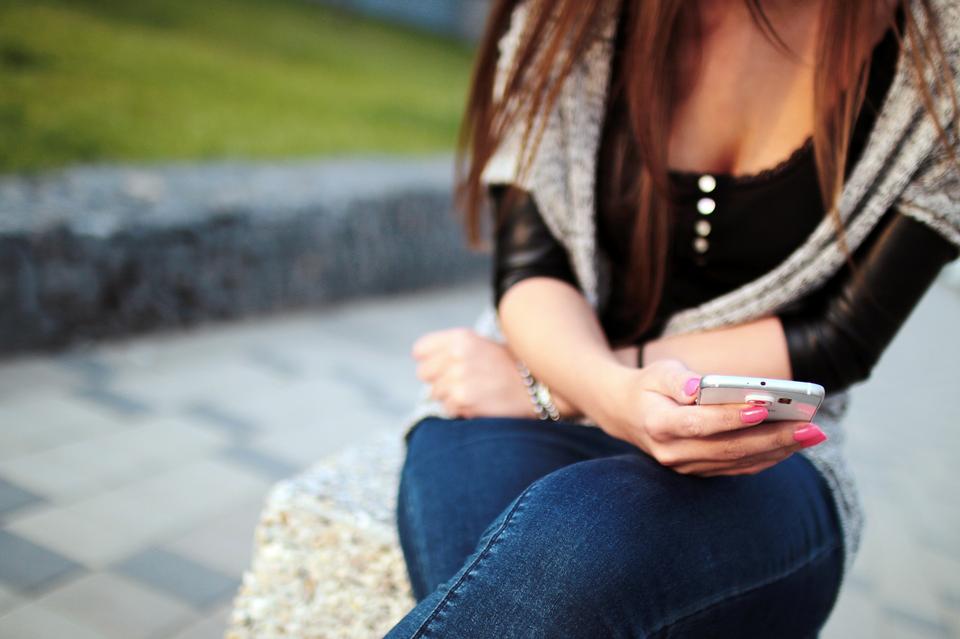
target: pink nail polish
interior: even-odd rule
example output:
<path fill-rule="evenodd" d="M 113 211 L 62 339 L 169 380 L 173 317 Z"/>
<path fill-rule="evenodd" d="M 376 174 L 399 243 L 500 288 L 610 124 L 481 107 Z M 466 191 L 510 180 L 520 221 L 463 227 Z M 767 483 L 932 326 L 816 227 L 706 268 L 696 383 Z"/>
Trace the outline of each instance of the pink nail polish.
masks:
<path fill-rule="evenodd" d="M 796 430 L 793 435 L 794 440 L 800 443 L 804 449 L 819 444 L 828 439 L 826 434 L 814 424 L 809 424 Z"/>
<path fill-rule="evenodd" d="M 699 377 L 690 377 L 684 385 L 684 392 L 688 395 L 695 395 L 699 389 L 700 379 Z"/>
<path fill-rule="evenodd" d="M 740 411 L 741 420 L 746 424 L 757 424 L 763 421 L 768 415 L 768 410 L 764 407 L 758 406 L 744 409 Z"/>

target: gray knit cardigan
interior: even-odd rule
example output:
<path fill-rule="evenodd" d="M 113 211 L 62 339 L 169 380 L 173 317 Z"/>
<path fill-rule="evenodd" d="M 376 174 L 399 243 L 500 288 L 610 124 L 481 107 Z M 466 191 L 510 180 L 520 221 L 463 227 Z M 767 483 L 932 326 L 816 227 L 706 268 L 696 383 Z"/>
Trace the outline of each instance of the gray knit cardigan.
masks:
<path fill-rule="evenodd" d="M 486 184 L 514 183 L 531 193 L 549 228 L 567 251 L 585 298 L 596 308 L 607 293 L 609 267 L 595 240 L 595 169 L 606 98 L 616 18 L 610 17 L 564 84 L 554 109 L 548 113 L 544 135 L 528 170 L 520 179 L 516 171 L 521 153 L 519 133 L 509 136 L 485 168 L 483 179 Z M 923 105 L 907 51 L 900 54 L 894 78 L 871 135 L 839 198 L 839 211 L 851 251 L 856 248 L 890 206 L 928 225 L 960 247 L 960 176 Z M 846 257 L 836 238 L 833 220 L 827 215 L 806 241 L 778 266 L 753 281 L 701 305 L 678 312 L 667 320 L 663 335 L 695 332 L 745 322 L 773 314 L 820 286 L 842 267 Z M 860 542 L 863 515 L 855 484 L 843 453 L 844 432 L 841 423 L 846 410 L 848 392 L 838 392 L 827 397 L 816 421 L 829 437 L 826 443 L 802 452 L 824 476 L 834 496 L 844 536 L 845 572 L 849 569 Z M 932 0 L 954 86 L 960 76 L 960 9 L 956 0 Z M 521 3 L 513 14 L 508 31 L 499 42 L 499 57 L 494 92 L 499 99 L 523 29 L 528 5 Z M 482 335 L 504 342 L 492 300 L 479 315 L 474 328 Z M 408 428 L 427 415 L 449 417 L 440 404 L 429 399 L 429 387 L 423 386 L 421 399 L 407 421 Z M 940 122 L 949 122 L 948 136 L 955 149 L 957 143 L 956 114 L 949 96 L 937 94 L 935 105 Z M 925 34 L 930 26 L 921 20 L 920 27 Z M 596 426 L 584 418 L 582 425 Z"/>

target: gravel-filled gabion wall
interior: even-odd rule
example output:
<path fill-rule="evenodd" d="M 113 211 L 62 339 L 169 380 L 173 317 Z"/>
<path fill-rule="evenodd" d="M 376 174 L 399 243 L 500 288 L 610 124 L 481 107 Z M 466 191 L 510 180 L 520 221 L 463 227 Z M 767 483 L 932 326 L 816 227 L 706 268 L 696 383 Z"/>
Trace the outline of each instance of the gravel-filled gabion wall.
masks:
<path fill-rule="evenodd" d="M 82 167 L 32 176 L 12 175 L 0 177 L 0 353 L 61 346 L 77 340 L 101 338 L 157 328 L 189 325 L 206 319 L 235 317 L 473 279 L 485 274 L 489 257 L 467 250 L 458 218 L 452 211 L 452 164 L 448 157 L 421 160 L 363 159 L 277 164 L 230 163 L 152 167 Z"/>

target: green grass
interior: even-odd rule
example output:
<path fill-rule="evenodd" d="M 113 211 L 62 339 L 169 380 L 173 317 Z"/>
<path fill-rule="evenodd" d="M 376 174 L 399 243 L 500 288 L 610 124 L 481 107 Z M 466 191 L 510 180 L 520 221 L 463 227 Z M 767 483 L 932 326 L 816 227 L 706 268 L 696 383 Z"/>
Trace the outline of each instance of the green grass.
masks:
<path fill-rule="evenodd" d="M 468 81 L 472 50 L 460 43 L 351 16 L 299 0 L 0 0 L 0 171 L 30 170 L 81 162 L 238 158 L 282 158 L 363 152 L 416 153 L 452 150 Z"/>

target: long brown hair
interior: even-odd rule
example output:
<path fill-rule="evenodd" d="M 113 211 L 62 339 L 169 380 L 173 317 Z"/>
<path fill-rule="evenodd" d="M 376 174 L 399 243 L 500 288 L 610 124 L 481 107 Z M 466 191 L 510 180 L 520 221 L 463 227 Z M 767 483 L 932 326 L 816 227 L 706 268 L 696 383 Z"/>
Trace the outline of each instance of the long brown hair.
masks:
<path fill-rule="evenodd" d="M 520 174 L 529 168 L 547 120 L 543 115 L 552 108 L 574 65 L 599 35 L 605 20 L 620 14 L 625 38 L 620 78 L 611 78 L 610 86 L 623 86 L 630 121 L 628 135 L 641 161 L 640 175 L 624 176 L 624 186 L 634 199 L 636 214 L 626 283 L 638 317 L 636 336 L 652 325 L 662 292 L 669 242 L 667 148 L 672 108 L 677 96 L 677 52 L 670 46 L 682 24 L 690 24 L 697 3 L 681 0 L 527 0 L 527 18 L 500 98 L 493 96 L 499 43 L 520 0 L 494 0 L 477 58 L 460 137 L 457 194 L 465 219 L 471 247 L 482 248 L 485 195 L 481 172 L 511 128 L 522 125 Z M 954 82 L 945 59 L 929 0 L 918 1 L 922 16 L 914 16 L 908 0 L 902 0 L 903 29 L 897 24 L 891 3 L 868 0 L 824 1 L 821 7 L 814 76 L 814 152 L 822 197 L 828 214 L 833 217 L 840 242 L 850 260 L 836 203 L 842 189 L 851 133 L 864 98 L 873 42 L 871 29 L 864 28 L 882 18 L 876 11 L 886 10 L 902 47 L 906 41 L 926 109 L 935 120 L 933 95 L 923 79 L 929 69 L 941 69 L 937 90 L 945 90 L 957 106 Z M 760 0 L 744 0 L 757 27 L 779 48 L 787 49 L 763 11 Z M 924 40 L 917 21 L 930 21 L 934 37 Z M 936 122 L 942 143 L 948 144 L 944 123 Z M 621 13 L 620 2 L 634 3 Z"/>

